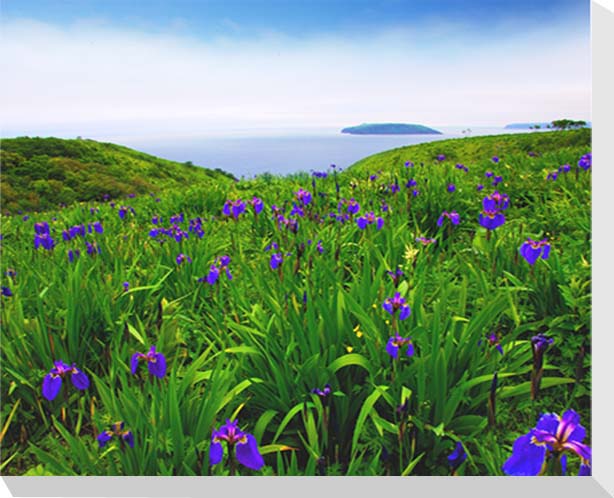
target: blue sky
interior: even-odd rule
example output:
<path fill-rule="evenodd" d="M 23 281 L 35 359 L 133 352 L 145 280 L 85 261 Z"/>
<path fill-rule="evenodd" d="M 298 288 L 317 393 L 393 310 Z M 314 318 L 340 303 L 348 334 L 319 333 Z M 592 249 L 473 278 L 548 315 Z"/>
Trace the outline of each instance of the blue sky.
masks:
<path fill-rule="evenodd" d="M 153 0 L 143 1 L 109 0 L 105 1 L 77 0 L 48 1 L 42 0 L 4 0 L 2 10 L 5 18 L 32 18 L 59 24 L 68 24 L 84 18 L 95 19 L 121 27 L 148 30 L 165 30 L 180 27 L 192 35 L 205 38 L 219 35 L 248 36 L 271 30 L 295 37 L 301 37 L 333 32 L 351 35 L 358 30 L 372 31 L 392 26 L 428 24 L 438 20 L 453 20 L 471 30 L 485 36 L 494 34 L 500 25 L 506 25 L 509 20 L 519 20 L 519 28 L 555 22 L 575 24 L 588 34 L 589 26 L 589 0 L 442 0 L 419 1 L 399 0 L 311 0 L 307 1 L 287 0 L 260 1 L 256 0 Z"/>
<path fill-rule="evenodd" d="M 588 0 L 504 1 L 313 0 L 135 1 L 45 1 L 3 0 L 1 9 L 3 38 L 0 69 L 7 76 L 0 99 L 3 130 L 24 131 L 121 127 L 163 132 L 166 128 L 182 129 L 343 126 L 365 121 L 402 121 L 438 125 L 497 125 L 512 121 L 547 121 L 562 116 L 590 120 L 590 25 Z"/>

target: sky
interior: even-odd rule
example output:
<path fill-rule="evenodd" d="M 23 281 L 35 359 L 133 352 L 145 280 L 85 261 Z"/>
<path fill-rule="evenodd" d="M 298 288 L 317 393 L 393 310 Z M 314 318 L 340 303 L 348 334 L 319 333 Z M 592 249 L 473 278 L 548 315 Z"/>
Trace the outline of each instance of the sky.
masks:
<path fill-rule="evenodd" d="M 563 117 L 590 120 L 590 9 L 588 0 L 465 0 L 326 0 L 243 0 L 56 1 L 4 0 L 1 5 L 0 80 L 0 122 L 2 137 L 24 134 L 91 135 L 110 131 L 162 137 L 166 134 L 198 134 L 240 129 L 245 130 L 338 128 L 368 122 L 402 122 L 428 125 L 499 126 L 512 122 L 547 121 Z"/>

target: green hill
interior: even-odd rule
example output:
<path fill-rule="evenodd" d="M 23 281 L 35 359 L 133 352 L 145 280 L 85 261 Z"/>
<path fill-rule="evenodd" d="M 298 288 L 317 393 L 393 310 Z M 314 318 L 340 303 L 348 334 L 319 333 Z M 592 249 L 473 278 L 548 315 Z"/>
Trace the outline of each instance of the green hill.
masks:
<path fill-rule="evenodd" d="M 575 148 L 590 147 L 591 141 L 591 129 L 581 129 L 562 132 L 540 132 L 493 135 L 444 140 L 401 147 L 369 156 L 358 161 L 347 170 L 348 175 L 361 175 L 373 172 L 378 169 L 386 170 L 410 161 L 417 165 L 421 162 L 432 163 L 438 155 L 443 154 L 448 162 L 460 162 L 468 165 L 472 161 L 482 161 L 486 158 L 496 155 L 502 156 L 521 155 L 525 158 L 527 153 L 561 155 L 565 155 L 566 149 Z"/>
<path fill-rule="evenodd" d="M 4 213 L 20 209 L 39 210 L 55 207 L 59 204 L 121 197 L 130 194 L 156 193 L 163 189 L 218 182 L 231 182 L 234 176 L 220 170 L 211 170 L 195 166 L 190 163 L 183 164 L 142 153 L 123 146 L 84 139 L 70 139 L 27 137 L 3 139 L 0 147 L 1 175 L 1 206 Z"/>

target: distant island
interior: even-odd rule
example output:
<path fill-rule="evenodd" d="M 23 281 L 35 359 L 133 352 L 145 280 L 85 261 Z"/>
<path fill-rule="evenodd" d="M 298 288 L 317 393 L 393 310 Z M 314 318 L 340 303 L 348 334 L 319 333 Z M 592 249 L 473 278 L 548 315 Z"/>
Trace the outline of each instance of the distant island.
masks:
<path fill-rule="evenodd" d="M 441 132 L 422 125 L 397 123 L 379 123 L 372 124 L 364 123 L 357 126 L 349 127 L 342 129 L 341 133 L 361 135 L 404 135 L 427 134 L 434 134 L 441 135 Z"/>

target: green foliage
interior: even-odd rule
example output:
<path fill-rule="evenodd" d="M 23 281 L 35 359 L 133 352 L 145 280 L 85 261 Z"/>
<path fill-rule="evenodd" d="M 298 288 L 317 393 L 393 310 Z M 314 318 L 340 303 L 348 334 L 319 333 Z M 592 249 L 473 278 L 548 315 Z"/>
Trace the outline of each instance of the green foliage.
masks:
<path fill-rule="evenodd" d="M 0 154 L 2 169 L 1 186 L 1 210 L 4 214 L 18 210 L 45 210 L 77 201 L 98 201 L 108 198 L 114 199 L 132 194 L 158 193 L 169 188 L 179 188 L 189 185 L 210 185 L 216 183 L 228 183 L 234 177 L 220 169 L 210 170 L 194 166 L 190 161 L 182 164 L 162 159 L 117 145 L 81 139 L 69 140 L 55 138 L 22 137 L 11 139 L 3 139 Z"/>
<path fill-rule="evenodd" d="M 92 201 L 34 215 L 2 217 L 2 285 L 10 287 L 13 297 L 2 296 L 1 418 L 4 473 L 36 475 L 229 475 L 227 462 L 211 467 L 208 461 L 211 431 L 229 418 L 256 436 L 267 466 L 258 473 L 240 467 L 242 475 L 449 475 L 447 457 L 460 440 L 469 455 L 459 475 L 499 475 L 515 438 L 534 426 L 540 412 L 578 411 L 590 433 L 590 235 L 591 171 L 562 173 L 556 182 L 546 180 L 547 172 L 561 163 L 574 165 L 590 148 L 590 129 L 561 132 L 458 139 L 397 149 L 367 158 L 340 174 L 317 180 L 316 191 L 296 234 L 280 229 L 270 214 L 272 205 L 291 204 L 299 187 L 311 190 L 311 178 L 304 173 L 282 178 L 267 174 L 250 181 L 190 182 L 189 167 L 164 170 L 178 182 L 154 197 L 144 194 L 128 200 L 133 210 L 123 220 L 109 203 Z M 59 141 L 46 150 L 35 139 L 32 146 L 3 152 L 3 175 L 28 164 L 47 164 L 51 178 L 32 180 L 30 190 L 52 196 L 61 184 L 82 196 L 86 185 L 95 200 L 114 177 L 78 183 L 79 174 L 93 164 L 116 169 L 107 146 Z M 60 394 L 52 403 L 41 397 L 41 380 L 58 359 L 82 367 L 93 383 L 82 393 L 65 380 Z M 477 222 L 483 196 L 494 190 L 485 174 L 488 170 L 505 178 L 496 188 L 511 197 L 505 224 L 488 236 Z M 188 231 L 190 219 L 201 218 L 204 236 L 158 242 L 149 235 L 154 214 L 168 227 L 171 215 L 185 214 L 181 229 Z M 360 215 L 372 210 L 385 219 L 384 228 L 359 230 L 354 219 L 341 225 L 328 215 L 337 212 L 338 200 L 352 197 L 361 203 Z M 540 330 L 556 340 L 546 353 L 540 398 L 530 400 L 531 337 Z M 130 373 L 130 356 L 153 345 L 167 357 L 168 373 L 163 379 L 151 378 L 143 364 L 135 376 Z M 101 450 L 96 435 L 119 419 L 135 434 L 134 449 L 114 440 Z M 263 199 L 266 208 L 256 217 L 250 205 L 237 221 L 220 214 L 226 199 L 250 199 L 253 194 Z M 551 256 L 530 266 L 517 251 L 527 237 L 550 240 Z M 408 320 L 396 321 L 382 308 L 383 300 L 398 291 L 412 308 Z M 58 245 L 51 251 L 33 249 L 34 222 L 47 221 Z M 393 360 L 384 348 L 394 332 L 411 339 L 416 353 Z M 230 254 L 232 281 L 222 272 L 214 287 L 200 281 L 219 255 Z M 105 231 L 62 241 L 63 229 L 100 220 Z M 488 423 L 488 401 L 494 372 L 498 373 L 496 424 Z M 277 242 L 286 258 L 278 272 L 270 269 L 270 242 Z M 436 222 L 443 209 L 461 213 L 460 225 L 438 227 Z M 504 355 L 484 341 L 488 332 L 497 332 Z M 438 243 L 426 247 L 416 243 L 417 236 L 435 237 Z M 311 390 L 330 384 L 331 394 L 323 399 Z M 84 242 L 96 242 L 102 252 L 88 255 Z M 411 178 L 417 180 L 418 197 L 403 186 Z M 83 163 L 81 144 L 98 152 Z M 400 267 L 404 275 L 395 283 L 386 272 Z M 67 259 L 67 250 L 81 249 L 81 255 L 71 264 Z M 176 264 L 179 252 L 192 257 L 192 263 Z M 3 180 L 3 197 L 18 187 Z M 402 191 L 394 194 L 386 188 L 397 179 Z M 468 174 L 454 167 L 462 161 L 470 170 Z M 433 160 L 441 152 L 448 157 L 443 163 Z M 155 160 L 144 168 L 165 168 Z M 447 193 L 448 182 L 457 185 L 455 193 Z M 315 247 L 322 240 L 323 254 Z"/>

